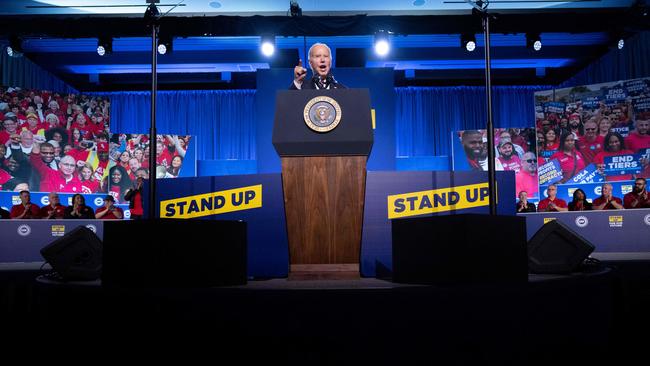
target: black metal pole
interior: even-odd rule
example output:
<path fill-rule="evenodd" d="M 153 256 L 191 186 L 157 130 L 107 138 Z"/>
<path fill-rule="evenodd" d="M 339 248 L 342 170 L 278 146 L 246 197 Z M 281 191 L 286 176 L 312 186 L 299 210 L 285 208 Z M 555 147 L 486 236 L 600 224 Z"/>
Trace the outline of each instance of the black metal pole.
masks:
<path fill-rule="evenodd" d="M 491 215 L 497 215 L 496 204 L 496 184 L 495 161 L 494 135 L 493 118 L 492 92 L 491 87 L 491 69 L 490 46 L 490 17 L 485 8 L 482 14 L 483 26 L 485 45 L 485 70 L 486 94 L 487 116 L 487 123 L 488 175 L 489 209 Z"/>
<path fill-rule="evenodd" d="M 151 104 L 151 120 L 149 136 L 149 203 L 148 208 L 149 214 L 148 216 L 150 220 L 154 220 L 156 204 L 155 200 L 156 196 L 156 139 L 157 135 L 156 130 L 156 114 L 157 80 L 157 38 L 159 26 L 154 19 L 151 25 L 152 33 L 152 65 Z"/>

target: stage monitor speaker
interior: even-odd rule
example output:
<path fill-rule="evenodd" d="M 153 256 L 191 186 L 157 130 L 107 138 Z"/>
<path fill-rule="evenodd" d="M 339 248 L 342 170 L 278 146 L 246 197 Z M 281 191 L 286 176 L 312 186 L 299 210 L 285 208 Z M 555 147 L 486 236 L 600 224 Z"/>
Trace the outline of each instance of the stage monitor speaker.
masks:
<path fill-rule="evenodd" d="M 443 284 L 450 283 L 509 282 L 526 282 L 528 278 L 526 258 L 526 229 L 525 218 L 514 216 L 497 216 L 474 214 L 450 215 L 392 220 L 392 239 L 393 281 L 403 283 Z"/>
<path fill-rule="evenodd" d="M 594 245 L 589 242 L 578 234 L 572 231 L 569 227 L 557 220 L 552 220 L 541 227 L 531 238 L 528 244 L 528 265 L 531 273 L 552 274 L 557 274 L 570 273 L 576 271 L 579 267 L 595 249 Z"/>
<path fill-rule="evenodd" d="M 44 258 L 52 267 L 55 272 L 64 280 L 70 281 L 75 280 L 95 280 L 100 278 L 102 267 L 102 242 L 93 231 L 84 226 L 78 226 L 60 238 L 54 241 L 40 250 L 41 254 Z"/>
<path fill-rule="evenodd" d="M 246 223 L 241 221 L 204 220 L 196 219 L 184 220 L 158 219 L 156 220 L 110 221 L 104 223 L 104 257 L 102 279 L 102 286 L 129 287 L 206 287 L 247 284 L 247 246 Z"/>

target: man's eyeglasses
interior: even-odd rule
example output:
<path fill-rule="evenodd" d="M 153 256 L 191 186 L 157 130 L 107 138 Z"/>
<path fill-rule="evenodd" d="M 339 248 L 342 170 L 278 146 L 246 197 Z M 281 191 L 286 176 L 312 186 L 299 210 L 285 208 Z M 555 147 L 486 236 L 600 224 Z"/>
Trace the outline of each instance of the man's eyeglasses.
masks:
<path fill-rule="evenodd" d="M 595 128 L 585 128 L 585 131 L 594 131 L 597 129 Z"/>
<path fill-rule="evenodd" d="M 531 164 L 538 162 L 534 159 L 526 159 L 525 161 Z"/>
<path fill-rule="evenodd" d="M 73 167 L 77 166 L 75 164 L 67 163 L 61 163 L 62 166 L 69 167 Z"/>

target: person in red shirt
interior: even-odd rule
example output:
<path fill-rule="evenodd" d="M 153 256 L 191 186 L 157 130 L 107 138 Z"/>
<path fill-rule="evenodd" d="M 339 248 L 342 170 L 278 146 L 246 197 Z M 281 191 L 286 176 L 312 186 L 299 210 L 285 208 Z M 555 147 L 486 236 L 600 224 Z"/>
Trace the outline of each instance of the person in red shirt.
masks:
<path fill-rule="evenodd" d="M 0 144 L 5 145 L 10 139 L 12 135 L 18 134 L 17 129 L 18 124 L 16 122 L 14 117 L 5 117 L 3 122 L 4 130 L 0 131 Z"/>
<path fill-rule="evenodd" d="M 621 199 L 612 195 L 613 186 L 610 183 L 604 183 L 601 189 L 601 196 L 593 200 L 592 204 L 594 210 L 604 210 L 623 209 L 623 203 Z"/>
<path fill-rule="evenodd" d="M 30 113 L 26 116 L 27 120 L 26 123 L 21 126 L 21 130 L 26 130 L 30 131 L 34 135 L 39 135 L 44 136 L 45 130 L 45 125 L 39 122 L 38 116 L 34 113 Z"/>
<path fill-rule="evenodd" d="M 550 212 L 552 211 L 557 212 L 564 211 L 568 211 L 568 206 L 566 201 L 556 197 L 557 193 L 557 186 L 554 184 L 550 184 L 547 189 L 547 193 L 548 197 L 540 201 L 537 208 L 538 212 Z"/>
<path fill-rule="evenodd" d="M 504 171 L 515 171 L 516 174 L 521 168 L 521 161 L 519 157 L 515 154 L 515 150 L 514 145 L 509 139 L 504 138 L 500 140 L 498 147 L 499 155 L 497 159 L 501 162 Z M 177 176 L 178 172 L 174 175 Z M 180 170 L 180 166 L 178 169 Z"/>
<path fill-rule="evenodd" d="M 632 150 L 625 149 L 623 136 L 616 132 L 609 132 L 604 140 L 604 150 L 596 155 L 594 159 L 594 163 L 597 164 L 599 172 L 605 176 L 605 169 L 604 158 L 613 156 L 634 154 Z M 625 175 L 606 176 L 606 181 L 616 181 L 629 180 L 633 179 L 633 174 L 623 174 Z"/>
<path fill-rule="evenodd" d="M 599 128 L 598 132 L 600 136 L 604 137 L 608 135 L 612 126 L 612 123 L 608 116 L 603 116 L 598 123 L 598 128 Z"/>
<path fill-rule="evenodd" d="M 604 138 L 597 134 L 598 127 L 595 121 L 592 119 L 585 123 L 584 128 L 584 134 L 579 140 L 577 145 L 585 160 L 585 164 L 590 164 L 594 159 L 597 154 L 603 150 Z"/>
<path fill-rule="evenodd" d="M 40 174 L 41 182 L 41 191 L 48 192 L 54 191 L 57 192 L 63 192 L 78 193 L 82 192 L 82 188 L 81 183 L 76 176 L 76 166 L 75 159 L 68 155 L 64 156 L 58 163 L 58 170 L 51 169 L 42 161 L 40 154 L 40 146 L 34 143 L 34 147 L 30 156 L 30 161 L 35 170 Z"/>
<path fill-rule="evenodd" d="M 551 156 L 550 160 L 557 159 L 560 164 L 562 172 L 562 178 L 559 183 L 565 183 L 585 167 L 585 161 L 580 151 L 577 151 L 575 147 L 575 136 L 570 132 L 563 132 L 560 139 L 559 147 L 559 151 Z"/>
<path fill-rule="evenodd" d="M 138 220 L 143 218 L 144 210 L 142 203 L 142 196 L 143 178 L 139 176 L 136 181 L 134 186 L 126 191 L 125 200 L 129 201 L 130 214 L 131 220 Z"/>
<path fill-rule="evenodd" d="M 40 207 L 32 203 L 31 204 L 30 192 L 25 190 L 24 190 L 19 193 L 21 204 L 13 205 L 10 212 L 10 219 L 40 219 Z"/>
<path fill-rule="evenodd" d="M 650 208 L 650 193 L 646 189 L 647 181 L 643 178 L 637 178 L 635 181 L 635 185 L 632 191 L 624 195 L 623 202 L 623 206 L 627 209 L 646 208 Z"/>
<path fill-rule="evenodd" d="M 105 219 L 103 220 L 112 219 L 122 219 L 124 216 L 123 210 L 120 208 L 114 205 L 115 201 L 111 195 L 107 195 L 104 199 L 104 206 L 97 209 L 95 215 L 95 219 Z"/>
<path fill-rule="evenodd" d="M 95 193 L 100 192 L 100 182 L 95 179 L 93 169 L 91 163 L 85 162 L 82 166 L 78 168 L 78 176 L 82 186 L 82 192 L 86 194 Z"/>
<path fill-rule="evenodd" d="M 625 139 L 625 144 L 629 150 L 634 152 L 638 152 L 643 149 L 650 148 L 650 119 L 646 119 L 644 120 L 640 119 L 635 122 L 635 130 L 629 133 L 629 135 Z"/>
<path fill-rule="evenodd" d="M 549 161 L 551 156 L 559 149 L 559 141 L 557 137 L 556 130 L 551 129 L 544 133 L 544 140 L 543 149 L 540 155 L 546 159 L 546 161 Z"/>
<path fill-rule="evenodd" d="M 61 205 L 59 196 L 57 192 L 51 192 L 48 194 L 49 204 L 44 206 L 40 209 L 40 217 L 44 219 L 63 219 L 64 217 L 65 206 Z"/>

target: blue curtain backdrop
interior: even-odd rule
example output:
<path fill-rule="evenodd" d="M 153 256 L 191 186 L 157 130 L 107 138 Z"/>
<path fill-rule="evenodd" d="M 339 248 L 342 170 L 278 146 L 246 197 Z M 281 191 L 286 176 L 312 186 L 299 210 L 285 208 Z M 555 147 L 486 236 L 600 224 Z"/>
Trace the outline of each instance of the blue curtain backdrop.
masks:
<path fill-rule="evenodd" d="M 9 57 L 5 51 L 3 44 L 0 44 L 0 72 L 0 84 L 9 87 L 19 87 L 27 89 L 33 89 L 48 90 L 63 93 L 78 93 L 75 89 L 65 83 L 54 75 L 35 64 L 25 57 Z"/>
<path fill-rule="evenodd" d="M 635 35 L 627 40 L 625 46 L 622 50 L 613 49 L 598 60 L 594 62 L 565 82 L 561 84 L 561 87 L 565 87 L 617 81 L 622 80 L 646 77 L 650 77 L 650 36 L 650 32 L 646 31 Z"/>
<path fill-rule="evenodd" d="M 158 91 L 156 128 L 159 134 L 176 134 L 197 136 L 197 160 L 223 160 L 227 159 L 248 160 L 255 160 L 256 156 L 254 104 L 255 90 L 195 90 L 191 91 Z M 148 133 L 150 126 L 150 115 L 151 103 L 150 92 L 113 92 L 111 93 L 93 93 L 109 97 L 111 102 L 111 131 L 119 133 Z"/>
<path fill-rule="evenodd" d="M 396 88 L 396 157 L 407 157 L 451 155 L 451 131 L 474 129 L 484 129 L 486 125 L 485 87 L 460 86 L 458 87 L 404 87 Z M 532 127 L 534 123 L 534 92 L 551 89 L 551 86 L 506 86 L 508 87 L 493 87 L 493 106 L 494 124 L 495 128 L 518 127 Z"/>

